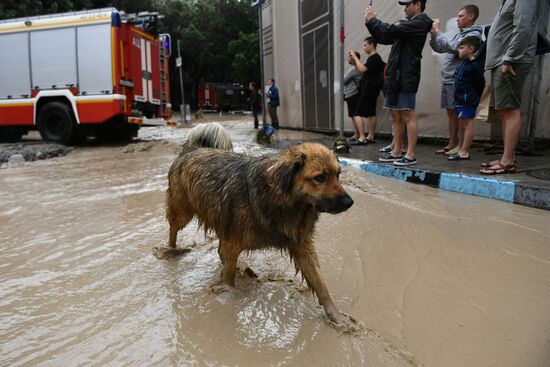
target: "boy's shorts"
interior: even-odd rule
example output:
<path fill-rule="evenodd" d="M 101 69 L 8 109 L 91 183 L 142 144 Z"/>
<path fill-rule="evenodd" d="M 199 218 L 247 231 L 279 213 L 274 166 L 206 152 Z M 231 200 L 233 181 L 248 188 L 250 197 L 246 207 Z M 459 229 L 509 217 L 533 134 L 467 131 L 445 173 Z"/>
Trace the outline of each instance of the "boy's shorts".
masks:
<path fill-rule="evenodd" d="M 400 110 L 415 110 L 416 104 L 416 93 L 398 93 L 398 99 L 396 104 L 390 104 L 387 98 L 385 98 L 384 105 L 383 109 Z"/>
<path fill-rule="evenodd" d="M 511 65 L 516 73 L 516 77 L 509 73 L 503 74 L 501 70 L 501 65 L 495 67 L 491 69 L 491 97 L 490 106 L 496 110 L 511 109 L 519 109 L 521 105 L 521 98 L 524 84 L 532 67 L 532 64 L 521 64 L 515 63 Z"/>
<path fill-rule="evenodd" d="M 458 119 L 472 119 L 474 118 L 476 114 L 477 106 L 456 106 L 455 109 L 456 114 Z"/>
<path fill-rule="evenodd" d="M 453 109 L 455 108 L 454 101 L 454 95 L 455 89 L 454 84 L 444 84 L 442 85 L 441 94 L 440 107 L 443 109 Z"/>

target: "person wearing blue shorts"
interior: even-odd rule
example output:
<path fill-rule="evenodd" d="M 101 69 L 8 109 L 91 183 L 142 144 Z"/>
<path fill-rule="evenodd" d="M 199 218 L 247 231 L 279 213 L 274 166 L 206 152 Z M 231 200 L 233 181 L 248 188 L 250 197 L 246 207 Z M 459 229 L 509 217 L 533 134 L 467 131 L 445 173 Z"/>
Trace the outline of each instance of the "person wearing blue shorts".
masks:
<path fill-rule="evenodd" d="M 474 124 L 473 120 L 485 85 L 484 72 L 484 66 L 476 59 L 475 55 L 481 44 L 479 37 L 473 36 L 467 36 L 460 41 L 458 51 L 458 56 L 463 60 L 456 72 L 455 77 L 455 89 L 454 98 L 455 110 L 458 120 L 459 125 L 464 132 L 462 143 L 458 151 L 450 155 L 448 159 L 452 161 L 465 160 L 470 160 L 470 150 L 474 134 Z"/>

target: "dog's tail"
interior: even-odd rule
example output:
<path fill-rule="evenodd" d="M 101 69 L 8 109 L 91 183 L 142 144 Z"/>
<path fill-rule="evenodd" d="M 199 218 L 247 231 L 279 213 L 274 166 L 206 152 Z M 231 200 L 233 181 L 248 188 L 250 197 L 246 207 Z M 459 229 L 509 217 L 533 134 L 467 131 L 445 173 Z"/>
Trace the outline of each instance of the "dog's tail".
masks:
<path fill-rule="evenodd" d="M 214 122 L 212 123 L 206 123 L 195 126 L 188 134 L 186 142 L 189 145 L 196 147 L 205 147 L 219 149 L 229 151 L 233 150 L 232 142 L 229 135 L 222 125 Z"/>

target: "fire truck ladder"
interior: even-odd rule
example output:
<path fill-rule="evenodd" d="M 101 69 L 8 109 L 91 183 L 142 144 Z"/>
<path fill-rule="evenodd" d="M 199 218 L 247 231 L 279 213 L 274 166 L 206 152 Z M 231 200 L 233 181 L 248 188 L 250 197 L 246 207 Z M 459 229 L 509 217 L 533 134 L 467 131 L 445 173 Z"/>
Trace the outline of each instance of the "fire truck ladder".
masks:
<path fill-rule="evenodd" d="M 168 75 L 166 71 L 166 48 L 163 47 L 159 47 L 160 51 L 159 53 L 160 61 L 160 84 L 161 94 L 160 92 L 161 97 L 160 114 L 164 117 L 167 113 L 167 83 Z"/>

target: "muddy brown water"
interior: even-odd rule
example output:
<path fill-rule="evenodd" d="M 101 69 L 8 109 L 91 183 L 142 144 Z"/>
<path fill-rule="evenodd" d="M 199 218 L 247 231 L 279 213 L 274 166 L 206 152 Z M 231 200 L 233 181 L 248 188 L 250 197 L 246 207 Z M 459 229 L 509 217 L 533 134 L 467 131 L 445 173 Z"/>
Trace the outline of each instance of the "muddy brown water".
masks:
<path fill-rule="evenodd" d="M 295 274 L 288 258 L 276 252 L 261 252 L 241 257 L 240 268 L 250 267 L 260 276 L 257 280 L 240 272 L 233 292 L 213 293 L 210 288 L 219 280 L 220 268 L 214 236 L 205 236 L 193 222 L 179 234 L 179 246 L 192 246 L 192 251 L 178 259 L 157 260 L 150 249 L 167 243 L 167 228 L 163 204 L 167 170 L 176 153 L 175 144 L 155 144 L 150 150 L 124 153 L 125 147 L 77 148 L 70 156 L 0 168 L 0 365 L 5 366 L 349 366 L 519 366 L 546 367 L 550 365 L 550 223 L 549 212 L 393 181 L 347 168 L 342 177 L 356 204 L 343 215 L 321 215 L 316 238 L 322 272 L 338 307 L 365 323 L 366 331 L 358 336 L 341 335 L 328 325 L 322 310 Z M 166 137 L 165 130 L 149 129 L 140 134 L 146 138 Z M 253 145 L 236 144 L 244 151 L 262 151 Z M 236 140 L 248 135 L 234 128 Z M 184 133 L 169 134 L 175 143 Z"/>

